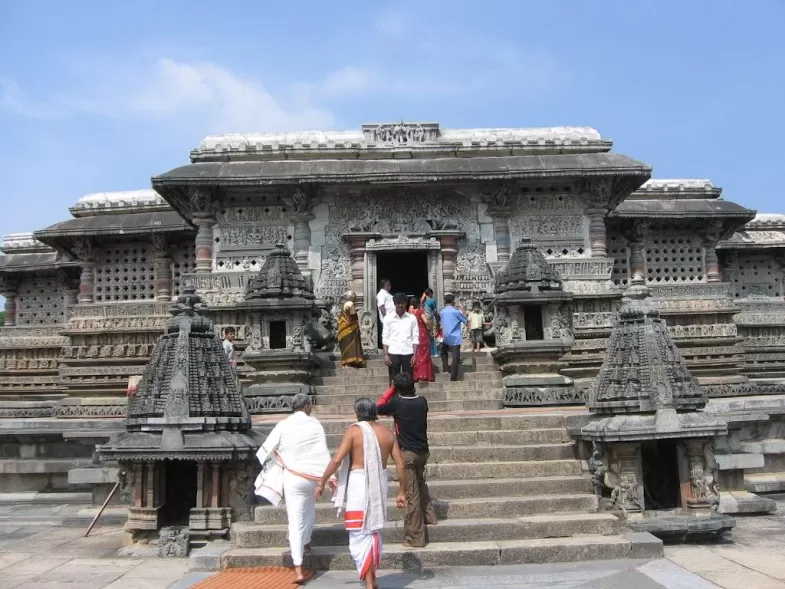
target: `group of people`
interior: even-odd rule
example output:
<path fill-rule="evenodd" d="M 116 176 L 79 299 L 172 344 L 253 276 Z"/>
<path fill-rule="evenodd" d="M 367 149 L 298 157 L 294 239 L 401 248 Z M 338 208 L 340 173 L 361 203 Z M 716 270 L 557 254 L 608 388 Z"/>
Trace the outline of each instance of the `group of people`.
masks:
<path fill-rule="evenodd" d="M 395 466 L 398 480 L 397 507 L 404 510 L 404 547 L 424 547 L 428 542 L 426 525 L 436 525 L 437 520 L 425 479 L 425 469 L 429 456 L 427 428 L 428 404 L 425 398 L 417 395 L 411 375 L 403 371 L 396 374 L 390 387 L 377 402 L 365 397 L 355 401 L 356 422 L 348 428 L 337 451 L 330 458 L 323 426 L 312 414 L 312 402 L 307 394 L 297 394 L 293 402 L 294 413 L 276 425 L 256 455 L 263 468 L 255 483 L 256 493 L 277 507 L 284 499 L 287 512 L 290 550 L 298 584 L 306 583 L 313 573 L 303 569 L 304 555 L 311 551 L 311 542 L 316 516 L 316 501 L 328 486 L 333 490 L 332 502 L 343 515 L 345 528 L 349 534 L 349 547 L 360 577 L 367 589 L 377 588 L 376 576 L 383 545 L 380 533 L 387 518 L 388 477 L 387 466 L 391 458 Z M 378 422 L 378 415 L 393 416 L 395 434 Z"/>

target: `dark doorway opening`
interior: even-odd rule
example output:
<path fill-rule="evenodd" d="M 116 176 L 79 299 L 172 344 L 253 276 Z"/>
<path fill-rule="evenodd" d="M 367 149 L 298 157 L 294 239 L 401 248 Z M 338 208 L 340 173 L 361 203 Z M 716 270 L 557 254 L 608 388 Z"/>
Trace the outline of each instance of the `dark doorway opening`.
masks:
<path fill-rule="evenodd" d="M 543 329 L 543 323 L 542 310 L 540 306 L 532 305 L 524 305 L 523 309 L 524 317 L 525 339 L 528 340 L 544 340 Z"/>
<path fill-rule="evenodd" d="M 163 465 L 165 472 L 165 478 L 164 503 L 162 507 L 161 526 L 173 525 L 189 525 L 190 509 L 196 506 L 197 472 L 197 466 L 194 462 L 175 460 L 166 460 Z"/>
<path fill-rule="evenodd" d="M 377 276 L 380 281 L 386 278 L 391 281 L 391 294 L 402 292 L 411 297 L 420 297 L 426 288 L 436 286 L 428 284 L 428 268 L 427 251 L 402 251 L 400 252 L 389 252 L 377 253 Z M 381 324 L 378 330 L 378 344 L 381 349 Z M 375 285 L 378 291 L 380 284 Z"/>
<path fill-rule="evenodd" d="M 286 338 L 286 321 L 271 321 L 269 324 L 269 341 L 270 349 L 284 349 L 287 347 Z"/>
<path fill-rule="evenodd" d="M 680 506 L 680 485 L 677 441 L 673 440 L 643 442 L 642 447 L 642 462 L 645 503 L 645 509 L 672 509 Z"/>

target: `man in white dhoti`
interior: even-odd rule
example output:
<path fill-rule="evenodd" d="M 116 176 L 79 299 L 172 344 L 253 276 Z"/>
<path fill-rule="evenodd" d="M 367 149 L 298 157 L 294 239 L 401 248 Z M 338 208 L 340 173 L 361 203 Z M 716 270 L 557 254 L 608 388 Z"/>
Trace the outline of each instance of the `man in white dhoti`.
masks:
<path fill-rule="evenodd" d="M 309 552 L 312 533 L 315 522 L 315 488 L 330 459 L 324 428 L 318 420 L 311 415 L 312 403 L 309 395 L 302 393 L 293 396 L 293 414 L 277 424 L 257 453 L 257 457 L 264 467 L 255 482 L 256 494 L 268 499 L 276 507 L 284 497 L 288 519 L 288 533 L 292 560 L 296 571 L 296 583 L 303 584 L 311 577 L 304 573 L 302 566 L 304 553 Z"/>
<path fill-rule="evenodd" d="M 366 589 L 376 589 L 376 575 L 382 550 L 381 530 L 387 518 L 386 506 L 387 490 L 387 464 L 391 455 L 395 464 L 399 483 L 399 488 L 396 501 L 398 508 L 406 506 L 404 462 L 395 437 L 389 429 L 377 423 L 377 410 L 375 401 L 362 397 L 355 402 L 355 411 L 358 422 L 349 427 L 341 444 L 323 474 L 316 489 L 317 497 L 321 496 L 326 483 L 340 467 L 338 484 L 333 500 L 339 512 L 344 511 L 345 527 L 349 533 L 350 550 L 361 579 L 365 582 Z"/>

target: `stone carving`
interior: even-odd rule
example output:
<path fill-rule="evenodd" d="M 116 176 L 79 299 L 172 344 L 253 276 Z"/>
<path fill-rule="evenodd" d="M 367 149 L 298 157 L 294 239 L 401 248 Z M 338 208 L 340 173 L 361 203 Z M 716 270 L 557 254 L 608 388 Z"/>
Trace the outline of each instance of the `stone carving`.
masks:
<path fill-rule="evenodd" d="M 424 143 L 426 139 L 426 132 L 421 124 L 413 125 L 409 125 L 401 122 L 393 124 L 381 124 L 376 127 L 373 132 L 373 141 L 377 143 L 403 145 Z"/>
<path fill-rule="evenodd" d="M 217 218 L 220 223 L 232 225 L 252 223 L 256 225 L 285 225 L 287 221 L 286 215 L 283 211 L 281 205 L 271 205 L 267 206 L 239 206 L 227 207 L 218 213 Z"/>
<path fill-rule="evenodd" d="M 586 391 L 575 387 L 529 387 L 523 388 L 509 387 L 505 387 L 504 396 L 504 405 L 508 407 L 523 406 L 556 405 L 580 405 L 586 402 L 587 397 Z"/>
<path fill-rule="evenodd" d="M 235 249 L 269 249 L 274 247 L 276 243 L 286 243 L 287 239 L 287 231 L 286 227 L 276 226 L 227 226 L 225 225 L 220 227 L 221 240 L 221 251 L 229 251 Z"/>
<path fill-rule="evenodd" d="M 376 318 L 376 313 L 371 311 L 363 311 L 360 316 L 360 333 L 363 350 L 367 353 L 369 353 L 377 349 L 377 338 L 376 329 L 377 325 Z"/>
<path fill-rule="evenodd" d="M 281 413 L 290 412 L 292 408 L 292 402 L 294 395 L 287 395 L 271 396 L 265 395 L 263 396 L 246 396 L 245 401 L 248 412 L 253 414 L 268 413 Z"/>
<path fill-rule="evenodd" d="M 160 529 L 158 544 L 158 557 L 185 558 L 189 555 L 189 545 L 190 537 L 188 527 L 166 527 Z"/>
<path fill-rule="evenodd" d="M 727 323 L 728 324 L 678 325 L 668 326 L 668 331 L 671 336 L 676 339 L 683 339 L 699 337 L 737 337 L 737 328 L 735 324 Z"/>
<path fill-rule="evenodd" d="M 530 236 L 535 242 L 552 241 L 574 241 L 583 242 L 583 217 L 578 215 L 572 216 L 538 215 L 528 215 L 511 219 L 511 235 L 519 240 L 521 236 Z"/>

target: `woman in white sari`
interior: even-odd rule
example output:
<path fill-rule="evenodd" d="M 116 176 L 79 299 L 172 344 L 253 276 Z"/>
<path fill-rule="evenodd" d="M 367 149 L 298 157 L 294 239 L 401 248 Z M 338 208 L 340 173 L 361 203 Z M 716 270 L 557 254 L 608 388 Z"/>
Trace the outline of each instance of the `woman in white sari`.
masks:
<path fill-rule="evenodd" d="M 256 482 L 256 494 L 268 499 L 276 507 L 284 498 L 287 511 L 291 557 L 295 568 L 297 584 L 305 583 L 312 575 L 306 575 L 302 567 L 304 553 L 309 552 L 312 533 L 315 522 L 315 493 L 316 485 L 330 460 L 324 428 L 316 418 L 311 416 L 312 402 L 309 395 L 300 392 L 293 399 L 293 414 L 277 424 L 256 455 L 264 467 Z"/>

